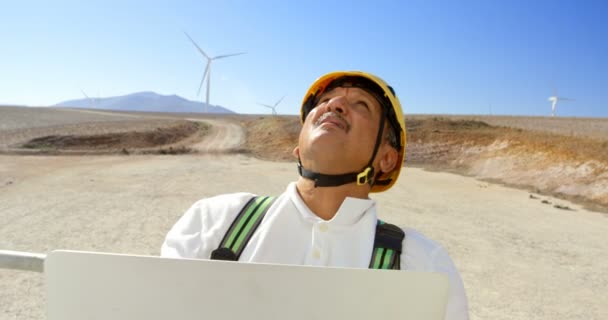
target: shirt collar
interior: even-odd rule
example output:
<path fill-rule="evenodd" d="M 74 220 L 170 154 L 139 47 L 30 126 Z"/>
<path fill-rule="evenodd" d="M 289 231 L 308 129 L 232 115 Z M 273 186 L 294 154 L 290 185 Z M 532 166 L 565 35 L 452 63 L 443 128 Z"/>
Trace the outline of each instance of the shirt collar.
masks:
<path fill-rule="evenodd" d="M 375 200 L 369 199 L 363 199 L 348 197 L 343 201 L 335 216 L 327 223 L 338 225 L 350 225 L 354 224 L 362 218 L 367 213 L 372 214 L 375 219 L 376 214 L 375 207 Z M 322 219 L 312 212 L 303 201 L 296 188 L 296 182 L 292 182 L 288 186 L 286 191 L 289 195 L 293 203 L 299 212 L 305 219 L 313 222 L 322 221 Z"/>

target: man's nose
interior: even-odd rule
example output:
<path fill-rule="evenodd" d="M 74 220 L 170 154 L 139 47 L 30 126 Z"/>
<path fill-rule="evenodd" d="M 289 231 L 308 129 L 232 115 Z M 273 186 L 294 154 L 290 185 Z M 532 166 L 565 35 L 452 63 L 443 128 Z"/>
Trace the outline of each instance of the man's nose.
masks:
<path fill-rule="evenodd" d="M 330 99 L 331 100 L 327 103 L 327 107 L 328 111 L 333 111 L 345 115 L 348 111 L 348 102 L 345 96 L 337 96 Z"/>

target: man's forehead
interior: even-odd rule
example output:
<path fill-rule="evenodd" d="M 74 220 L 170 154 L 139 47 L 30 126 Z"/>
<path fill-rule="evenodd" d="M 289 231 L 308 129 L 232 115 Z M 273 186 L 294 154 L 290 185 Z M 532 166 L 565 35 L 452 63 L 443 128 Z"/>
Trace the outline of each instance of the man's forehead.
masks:
<path fill-rule="evenodd" d="M 359 87 L 350 86 L 346 84 L 347 85 L 334 87 L 322 93 L 321 96 L 322 96 L 339 93 L 356 95 L 360 96 L 363 96 L 375 102 L 377 102 L 375 98 L 371 93 L 364 89 Z"/>

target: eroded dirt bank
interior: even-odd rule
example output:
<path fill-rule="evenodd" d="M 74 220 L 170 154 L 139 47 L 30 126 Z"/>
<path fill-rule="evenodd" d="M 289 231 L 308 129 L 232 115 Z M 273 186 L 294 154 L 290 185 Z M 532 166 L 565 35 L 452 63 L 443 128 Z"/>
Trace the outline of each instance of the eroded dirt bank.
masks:
<path fill-rule="evenodd" d="M 534 193 L 548 194 L 572 200 L 582 204 L 591 209 L 608 212 L 608 142 L 597 139 L 562 135 L 510 128 L 491 126 L 479 121 L 436 119 L 430 119 L 421 121 L 409 121 L 408 161 L 410 165 L 436 170 L 453 172 L 527 189 Z"/>
<path fill-rule="evenodd" d="M 593 210 L 608 212 L 608 137 L 604 140 L 594 137 L 586 137 L 583 129 L 564 127 L 566 131 L 562 134 L 488 124 L 482 121 L 462 119 L 452 120 L 448 118 L 439 117 L 417 118 L 407 120 L 407 144 L 406 166 L 413 166 L 436 171 L 447 171 L 526 189 L 533 193 L 558 196 L 580 203 Z M 300 125 L 297 117 L 260 117 L 242 122 L 248 131 L 246 149 L 258 158 L 276 161 L 293 161 L 291 152 L 296 144 Z M 522 118 L 520 125 L 525 126 L 525 118 Z M 533 119 L 537 124 L 539 119 Z M 585 123 L 579 122 L 579 126 Z"/>

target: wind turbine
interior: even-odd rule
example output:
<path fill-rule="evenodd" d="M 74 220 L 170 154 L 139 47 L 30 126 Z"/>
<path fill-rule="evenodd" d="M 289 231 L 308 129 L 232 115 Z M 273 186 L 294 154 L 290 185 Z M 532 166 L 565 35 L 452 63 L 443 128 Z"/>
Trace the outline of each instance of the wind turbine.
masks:
<path fill-rule="evenodd" d="M 560 97 L 558 96 L 556 91 L 554 87 L 553 94 L 553 96 L 549 97 L 548 100 L 552 105 L 552 117 L 556 116 L 555 115 L 556 108 L 558 100 L 559 101 L 574 101 L 574 99 L 564 98 L 566 97 Z"/>
<path fill-rule="evenodd" d="M 277 115 L 276 108 L 280 102 L 284 99 L 285 96 L 282 96 L 273 106 L 265 104 L 258 103 L 263 106 L 271 109 L 272 111 L 272 115 Z"/>
<path fill-rule="evenodd" d="M 96 108 L 96 102 L 95 100 L 90 98 L 83 90 L 80 90 L 83 95 L 88 99 L 90 103 L 90 107 L 94 109 Z"/>
<path fill-rule="evenodd" d="M 207 109 L 209 105 L 210 89 L 210 69 L 212 61 L 233 56 L 241 55 L 247 52 L 242 52 L 238 53 L 222 55 L 211 57 L 205 53 L 189 35 L 185 31 L 184 33 L 201 54 L 207 59 L 207 63 L 199 87 L 197 95 L 199 95 L 204 82 L 206 77 L 207 83 L 206 93 L 206 97 L 205 114 L 208 110 Z"/>

